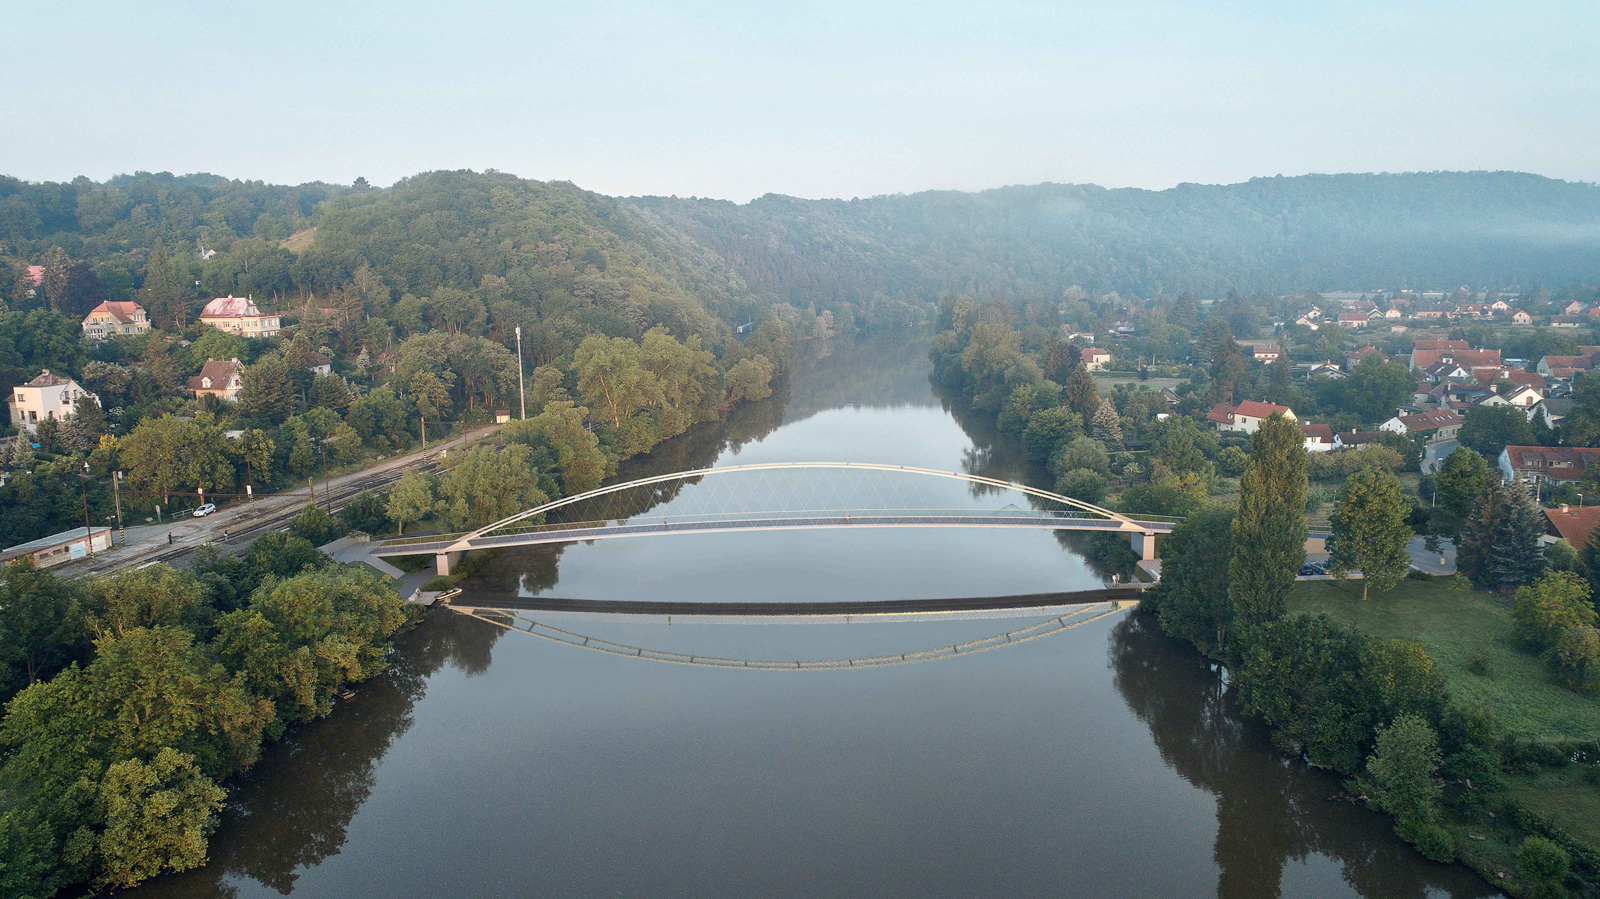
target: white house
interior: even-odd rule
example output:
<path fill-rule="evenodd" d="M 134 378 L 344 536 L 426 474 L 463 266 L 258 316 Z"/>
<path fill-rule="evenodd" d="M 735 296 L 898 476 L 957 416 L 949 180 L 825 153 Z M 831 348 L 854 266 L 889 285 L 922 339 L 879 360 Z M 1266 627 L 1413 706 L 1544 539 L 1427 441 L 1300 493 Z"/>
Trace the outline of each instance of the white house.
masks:
<path fill-rule="evenodd" d="M 1218 404 L 1207 414 L 1207 420 L 1214 423 L 1219 431 L 1253 434 L 1258 430 L 1262 421 L 1274 414 L 1280 413 L 1292 422 L 1296 417 L 1292 409 L 1288 407 L 1269 403 L 1253 401 L 1245 401 L 1236 406 Z"/>
<path fill-rule="evenodd" d="M 16 386 L 8 402 L 12 423 L 30 434 L 35 433 L 39 422 L 48 419 L 64 420 L 72 416 L 77 399 L 87 396 L 98 403 L 98 397 L 84 389 L 71 378 L 53 374 L 47 369 L 24 385 Z"/>
<path fill-rule="evenodd" d="M 277 336 L 280 330 L 280 319 L 278 315 L 262 313 L 250 299 L 230 296 L 210 300 L 199 315 L 201 323 L 213 326 L 220 330 L 250 338 L 265 338 Z"/>
<path fill-rule="evenodd" d="M 148 331 L 152 327 L 144 308 L 136 303 L 107 301 L 99 304 L 83 320 L 81 327 L 87 340 L 101 341 L 114 336 L 133 336 Z"/>
<path fill-rule="evenodd" d="M 1082 360 L 1087 370 L 1092 371 L 1102 371 L 1111 358 L 1111 351 L 1098 347 L 1090 347 L 1082 350 Z"/>
<path fill-rule="evenodd" d="M 1314 452 L 1329 452 L 1335 448 L 1334 435 L 1329 424 L 1324 423 L 1310 423 L 1298 425 L 1304 437 L 1304 446 L 1307 451 Z"/>
<path fill-rule="evenodd" d="M 1409 415 L 1392 417 L 1379 426 L 1380 430 L 1403 435 L 1418 433 L 1427 433 L 1432 435 L 1432 439 L 1449 439 L 1456 436 L 1463 421 L 1461 416 L 1451 410 L 1440 410 Z"/>

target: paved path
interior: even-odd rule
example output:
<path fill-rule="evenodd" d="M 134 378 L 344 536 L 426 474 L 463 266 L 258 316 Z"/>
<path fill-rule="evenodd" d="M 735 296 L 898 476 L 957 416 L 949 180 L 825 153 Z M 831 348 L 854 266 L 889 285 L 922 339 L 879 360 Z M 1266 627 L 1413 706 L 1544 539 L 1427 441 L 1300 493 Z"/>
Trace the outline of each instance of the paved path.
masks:
<path fill-rule="evenodd" d="M 1453 576 L 1456 572 L 1456 554 L 1453 542 L 1450 538 L 1440 538 L 1440 552 L 1429 552 L 1425 546 L 1425 538 L 1415 535 L 1408 544 L 1407 551 L 1411 557 L 1413 569 L 1433 576 Z"/>

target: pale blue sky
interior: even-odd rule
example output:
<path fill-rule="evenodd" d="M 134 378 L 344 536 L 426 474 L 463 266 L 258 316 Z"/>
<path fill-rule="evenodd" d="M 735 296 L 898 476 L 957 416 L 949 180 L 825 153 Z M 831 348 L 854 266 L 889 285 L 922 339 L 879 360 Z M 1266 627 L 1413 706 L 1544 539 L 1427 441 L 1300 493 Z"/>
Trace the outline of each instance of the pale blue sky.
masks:
<path fill-rule="evenodd" d="M 569 180 L 603 193 L 700 195 L 742 200 L 767 192 L 835 197 L 1050 181 L 1161 188 L 1185 181 L 1227 182 L 1280 173 L 1508 168 L 1585 181 L 1600 181 L 1600 5 L 1593 2 L 1282 3 L 1225 2 L 763 3 L 234 3 L 4 2 L 0 83 L 0 172 L 36 180 L 148 170 L 199 171 L 278 182 L 370 180 L 376 184 L 435 168 L 496 168 L 532 178 Z"/>

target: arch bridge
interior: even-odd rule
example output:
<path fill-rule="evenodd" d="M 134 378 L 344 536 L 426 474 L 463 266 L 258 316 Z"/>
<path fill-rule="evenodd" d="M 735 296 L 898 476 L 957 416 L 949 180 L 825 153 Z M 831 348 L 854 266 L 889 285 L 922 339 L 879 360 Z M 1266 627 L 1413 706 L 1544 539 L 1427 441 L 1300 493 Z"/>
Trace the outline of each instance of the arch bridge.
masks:
<path fill-rule="evenodd" d="M 1172 532 L 1173 522 L 1144 516 L 1132 517 L 1078 499 L 1023 484 L 978 475 L 912 466 L 845 462 L 781 462 L 712 467 L 634 479 L 551 501 L 464 533 L 373 541 L 368 552 L 380 557 L 434 554 L 440 574 L 448 574 L 465 551 L 609 539 L 774 530 L 885 528 L 1011 528 L 1124 534 L 1141 560 L 1156 558 L 1156 537 Z M 964 503 L 954 503 L 949 487 L 955 483 L 965 489 Z M 998 501 L 990 507 L 971 502 L 992 497 Z"/>

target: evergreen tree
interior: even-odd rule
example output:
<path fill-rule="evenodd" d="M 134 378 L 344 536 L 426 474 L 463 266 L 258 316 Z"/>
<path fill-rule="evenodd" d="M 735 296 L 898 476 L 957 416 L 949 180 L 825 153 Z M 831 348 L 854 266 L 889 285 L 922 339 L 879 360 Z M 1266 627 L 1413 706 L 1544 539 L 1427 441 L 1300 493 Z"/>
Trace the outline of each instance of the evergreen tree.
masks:
<path fill-rule="evenodd" d="M 1120 419 L 1115 407 L 1108 398 L 1102 398 L 1098 409 L 1094 414 L 1092 421 L 1092 431 L 1094 439 L 1109 448 L 1114 447 L 1120 447 L 1122 440 L 1122 433 Z"/>
<path fill-rule="evenodd" d="M 270 356 L 243 370 L 239 399 L 241 411 L 247 416 L 265 422 L 280 423 L 293 414 L 298 406 L 297 396 L 289 368 L 281 359 Z"/>
<path fill-rule="evenodd" d="M 1264 421 L 1252 438 L 1252 459 L 1240 481 L 1240 508 L 1233 524 L 1233 554 L 1229 569 L 1229 593 L 1234 627 L 1257 625 L 1282 616 L 1299 568 L 1304 564 L 1307 529 L 1303 514 L 1307 483 L 1304 438 L 1295 422 L 1277 413 Z"/>
<path fill-rule="evenodd" d="M 1100 400 L 1093 377 L 1084 365 L 1080 364 L 1072 369 L 1065 382 L 1062 397 L 1062 404 L 1076 412 L 1086 420 L 1093 419 L 1100 406 Z"/>
<path fill-rule="evenodd" d="M 1539 539 L 1544 533 L 1539 514 L 1527 492 L 1520 484 L 1497 484 L 1493 485 L 1480 496 L 1462 529 L 1458 543 L 1457 566 L 1479 589 L 1499 591 L 1510 590 L 1530 582 L 1545 570 L 1546 561 L 1539 547 Z"/>
<path fill-rule="evenodd" d="M 1354 474 L 1340 491 L 1331 520 L 1334 539 L 1330 572 L 1341 579 L 1352 569 L 1363 573 L 1363 599 L 1367 599 L 1369 587 L 1376 586 L 1381 592 L 1391 589 L 1408 571 L 1411 558 L 1405 549 L 1413 533 L 1408 523 L 1409 509 L 1399 480 L 1390 472 L 1368 467 Z"/>

